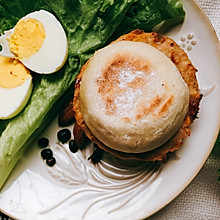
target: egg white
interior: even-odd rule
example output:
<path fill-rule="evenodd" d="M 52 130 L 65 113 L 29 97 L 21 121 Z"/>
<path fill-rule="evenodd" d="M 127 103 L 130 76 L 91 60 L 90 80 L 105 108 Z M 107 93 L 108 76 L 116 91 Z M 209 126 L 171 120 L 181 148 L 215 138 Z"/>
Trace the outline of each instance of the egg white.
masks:
<path fill-rule="evenodd" d="M 46 34 L 44 41 L 40 49 L 34 54 L 28 57 L 19 59 L 26 67 L 35 72 L 44 74 L 48 74 L 53 73 L 59 70 L 64 64 L 67 58 L 68 52 L 68 44 L 66 35 L 64 30 L 62 26 L 59 22 L 54 15 L 44 10 L 33 12 L 20 19 L 25 19 L 30 18 L 38 20 L 43 26 Z M 17 58 L 10 50 L 8 38 L 14 33 L 14 28 L 7 31 L 0 37 L 0 43 L 2 47 L 2 52 L 1 50 L 0 55 L 13 58 Z"/>
<path fill-rule="evenodd" d="M 0 87 L 0 119 L 8 119 L 13 117 L 16 115 L 24 108 L 28 101 L 30 97 L 32 90 L 33 85 L 32 81 L 32 77 L 30 76 L 31 77 L 27 78 L 23 84 L 19 86 L 12 88 L 6 88 Z"/>

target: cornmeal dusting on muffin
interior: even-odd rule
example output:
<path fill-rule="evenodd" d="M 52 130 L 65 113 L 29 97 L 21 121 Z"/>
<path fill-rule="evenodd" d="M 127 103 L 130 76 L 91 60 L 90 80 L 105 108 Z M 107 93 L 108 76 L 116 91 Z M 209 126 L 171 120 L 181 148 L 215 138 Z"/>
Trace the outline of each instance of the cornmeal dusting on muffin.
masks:
<path fill-rule="evenodd" d="M 136 100 L 135 99 L 136 96 L 135 93 L 141 93 L 148 80 L 149 70 L 149 63 L 142 59 L 133 57 L 129 53 L 124 55 L 119 55 L 112 60 L 102 72 L 102 74 L 97 80 L 98 87 L 98 91 L 101 95 L 104 102 L 105 102 L 107 114 L 123 114 L 124 111 L 132 108 Z"/>

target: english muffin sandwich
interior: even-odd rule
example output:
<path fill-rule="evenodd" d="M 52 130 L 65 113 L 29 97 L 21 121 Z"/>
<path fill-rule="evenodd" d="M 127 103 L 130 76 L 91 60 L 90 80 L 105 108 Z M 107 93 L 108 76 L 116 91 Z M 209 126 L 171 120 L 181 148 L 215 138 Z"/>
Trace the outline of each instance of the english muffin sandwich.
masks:
<path fill-rule="evenodd" d="M 184 138 L 190 135 L 190 125 L 196 117 L 199 109 L 199 103 L 202 97 L 199 91 L 198 83 L 196 77 L 197 69 L 193 66 L 186 53 L 170 38 L 153 33 L 145 33 L 140 30 L 135 30 L 128 34 L 122 36 L 118 39 L 102 49 L 98 50 L 87 62 L 82 68 L 77 78 L 75 89 L 73 104 L 73 109 L 75 114 L 76 122 L 75 136 L 77 136 L 76 132 L 84 132 L 88 138 L 102 149 L 122 159 L 131 159 L 147 161 L 165 160 L 168 152 L 172 152 L 178 149 L 182 144 Z"/>

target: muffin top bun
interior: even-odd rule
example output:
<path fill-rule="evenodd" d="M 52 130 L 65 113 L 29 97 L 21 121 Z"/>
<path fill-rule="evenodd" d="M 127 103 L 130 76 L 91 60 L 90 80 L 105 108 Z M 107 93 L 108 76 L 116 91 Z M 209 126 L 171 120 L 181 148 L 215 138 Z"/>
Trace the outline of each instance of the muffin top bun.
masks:
<path fill-rule="evenodd" d="M 104 144 L 112 149 L 128 153 L 140 153 L 153 150 L 167 142 L 177 131 L 181 126 L 188 111 L 189 101 L 189 90 L 179 71 L 169 58 L 161 52 L 150 45 L 141 42 L 123 41 L 111 44 L 96 52 L 89 62 L 85 70 L 81 81 L 80 92 L 80 103 L 82 116 L 86 124 L 94 136 Z"/>

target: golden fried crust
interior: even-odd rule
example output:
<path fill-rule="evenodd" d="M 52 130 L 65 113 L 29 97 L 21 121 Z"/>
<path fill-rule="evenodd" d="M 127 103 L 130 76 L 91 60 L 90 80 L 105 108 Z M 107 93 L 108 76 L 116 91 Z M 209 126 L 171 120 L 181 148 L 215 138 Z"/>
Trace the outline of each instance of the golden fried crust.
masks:
<path fill-rule="evenodd" d="M 199 110 L 199 104 L 202 97 L 199 91 L 198 83 L 196 78 L 196 74 L 197 70 L 193 65 L 189 59 L 186 53 L 179 47 L 177 43 L 171 39 L 165 36 L 161 36 L 156 33 L 146 33 L 140 30 L 135 30 L 131 32 L 120 37 L 112 43 L 125 40 L 128 41 L 141 42 L 146 43 L 154 47 L 164 53 L 168 57 L 169 57 L 176 66 L 180 72 L 184 80 L 188 86 L 190 95 L 189 110 L 183 123 L 181 127 L 178 131 L 175 136 L 170 139 L 167 143 L 160 147 L 154 150 L 143 153 L 126 153 L 117 151 L 110 148 L 101 143 L 90 131 L 83 119 L 80 109 L 80 99 L 79 101 L 80 93 L 80 83 L 83 74 L 89 61 L 82 67 L 80 73 L 78 74 L 75 86 L 75 90 L 73 104 L 73 108 L 75 115 L 77 125 L 79 130 L 81 128 L 89 139 L 96 144 L 102 149 L 120 158 L 125 159 L 132 159 L 146 161 L 165 161 L 168 152 L 172 152 L 180 148 L 183 142 L 184 138 L 190 135 L 190 126 L 196 117 Z"/>

